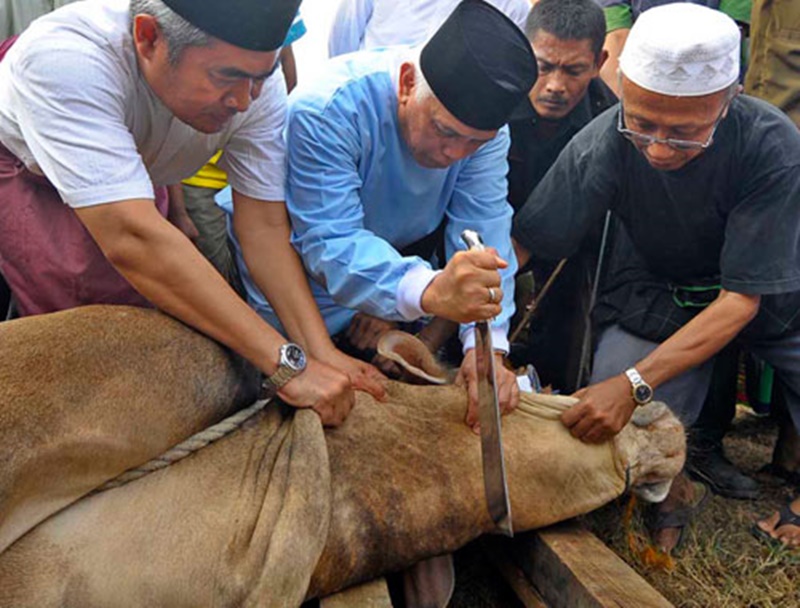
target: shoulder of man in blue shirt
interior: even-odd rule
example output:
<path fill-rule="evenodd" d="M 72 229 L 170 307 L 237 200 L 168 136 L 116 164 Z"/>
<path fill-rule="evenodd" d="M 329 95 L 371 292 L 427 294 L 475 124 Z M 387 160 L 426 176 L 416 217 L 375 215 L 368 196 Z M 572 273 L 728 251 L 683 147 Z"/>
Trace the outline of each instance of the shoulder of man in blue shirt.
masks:
<path fill-rule="evenodd" d="M 392 67 L 398 60 L 398 55 L 408 51 L 407 47 L 395 47 L 391 48 L 357 52 L 336 57 L 327 61 L 325 71 L 313 80 L 299 84 L 288 98 L 288 109 L 290 116 L 293 111 L 304 110 L 322 110 L 343 92 L 348 92 L 352 95 L 374 95 L 387 86 L 396 87 L 397 85 L 391 81 Z"/>

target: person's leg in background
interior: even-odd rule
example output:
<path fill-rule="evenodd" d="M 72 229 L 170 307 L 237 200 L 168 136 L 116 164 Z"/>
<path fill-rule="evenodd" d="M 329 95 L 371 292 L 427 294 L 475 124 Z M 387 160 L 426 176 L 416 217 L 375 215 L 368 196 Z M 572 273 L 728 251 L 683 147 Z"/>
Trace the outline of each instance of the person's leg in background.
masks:
<path fill-rule="evenodd" d="M 800 3 L 795 0 L 753 0 L 753 6 L 750 32 L 751 40 L 750 62 L 745 80 L 745 92 L 769 102 L 781 109 L 800 127 Z"/>
<path fill-rule="evenodd" d="M 786 459 L 779 464 L 785 469 L 787 482 L 794 487 L 795 500 L 767 518 L 760 521 L 757 525 L 765 534 L 777 540 L 795 545 L 800 544 L 800 518 L 797 514 L 799 488 L 797 484 L 797 475 L 800 469 L 790 469 L 796 462 L 796 451 L 790 450 L 790 447 L 798 448 L 797 439 L 800 426 L 800 331 L 778 339 L 756 343 L 750 346 L 753 352 L 774 368 L 776 380 L 774 394 L 778 412 L 784 409 L 789 414 L 781 425 L 781 434 L 776 445 L 773 463 L 779 458 Z M 791 431 L 783 430 L 790 427 Z"/>
<path fill-rule="evenodd" d="M 187 211 L 199 234 L 195 242 L 198 248 L 230 284 L 235 285 L 238 281 L 238 274 L 233 256 L 229 246 L 226 216 L 224 211 L 216 205 L 214 197 L 218 191 L 214 189 L 183 184 L 182 188 Z"/>
<path fill-rule="evenodd" d="M 800 3 L 795 0 L 753 0 L 750 34 L 751 44 L 750 62 L 745 80 L 745 92 L 769 102 L 783 110 L 800 129 Z M 800 444 L 797 431 L 800 427 L 800 414 L 793 400 L 800 388 L 792 385 L 775 369 L 780 383 L 787 382 L 780 392 L 786 399 L 787 408 L 794 424 L 782 426 L 773 457 L 773 465 L 778 464 L 790 471 L 787 466 L 800 466 Z M 773 514 L 770 518 L 761 521 L 758 526 L 776 539 L 780 530 L 784 536 L 792 533 L 795 539 L 800 539 L 800 526 L 791 524 L 781 527 L 780 522 L 797 509 Z"/>
<path fill-rule="evenodd" d="M 691 475 L 707 484 L 717 494 L 731 498 L 744 499 L 756 499 L 759 493 L 758 483 L 738 470 L 725 456 L 723 446 L 723 439 L 735 415 L 737 395 L 737 380 L 740 349 L 736 343 L 731 343 L 716 355 L 710 386 L 701 411 L 696 422 L 689 430 L 688 440 L 687 469 Z"/>

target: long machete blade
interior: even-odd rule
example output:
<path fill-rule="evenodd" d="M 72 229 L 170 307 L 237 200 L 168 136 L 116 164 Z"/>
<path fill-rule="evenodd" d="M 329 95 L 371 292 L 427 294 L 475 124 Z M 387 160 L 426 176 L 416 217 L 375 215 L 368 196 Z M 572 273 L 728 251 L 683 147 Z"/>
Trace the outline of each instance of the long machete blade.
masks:
<path fill-rule="evenodd" d="M 495 365 L 491 334 L 488 322 L 475 322 L 475 348 L 479 402 L 479 416 L 484 486 L 489 514 L 496 525 L 498 532 L 513 537 L 513 531 L 502 440 L 500 414 L 496 383 Z M 462 240 L 472 249 L 484 249 L 483 243 L 478 233 L 471 230 L 464 230 L 461 235 Z"/>

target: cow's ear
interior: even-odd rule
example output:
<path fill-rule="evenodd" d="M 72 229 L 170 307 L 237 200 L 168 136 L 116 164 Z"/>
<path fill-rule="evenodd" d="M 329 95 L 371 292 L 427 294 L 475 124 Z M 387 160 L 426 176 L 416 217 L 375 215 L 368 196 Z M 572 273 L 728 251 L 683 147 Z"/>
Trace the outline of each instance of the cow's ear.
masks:
<path fill-rule="evenodd" d="M 405 380 L 414 383 L 426 383 L 440 385 L 451 383 L 447 371 L 436 359 L 420 339 L 405 332 L 396 330 L 390 330 L 382 335 L 378 342 L 377 347 L 378 354 L 400 365 L 409 375 Z"/>

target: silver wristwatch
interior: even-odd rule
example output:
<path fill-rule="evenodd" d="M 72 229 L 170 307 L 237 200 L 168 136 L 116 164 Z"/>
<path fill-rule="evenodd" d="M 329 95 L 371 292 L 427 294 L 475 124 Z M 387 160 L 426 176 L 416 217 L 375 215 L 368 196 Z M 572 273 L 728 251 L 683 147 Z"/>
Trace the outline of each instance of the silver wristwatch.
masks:
<path fill-rule="evenodd" d="M 273 395 L 290 380 L 304 371 L 306 367 L 307 361 L 304 350 L 298 345 L 294 343 L 285 343 L 280 349 L 278 368 L 276 372 L 270 376 L 265 378 L 262 384 L 262 394 L 269 396 Z"/>
<path fill-rule="evenodd" d="M 633 366 L 625 371 L 625 373 L 632 386 L 632 397 L 636 404 L 640 406 L 649 403 L 653 398 L 653 389 L 642 377 L 638 371 Z"/>

